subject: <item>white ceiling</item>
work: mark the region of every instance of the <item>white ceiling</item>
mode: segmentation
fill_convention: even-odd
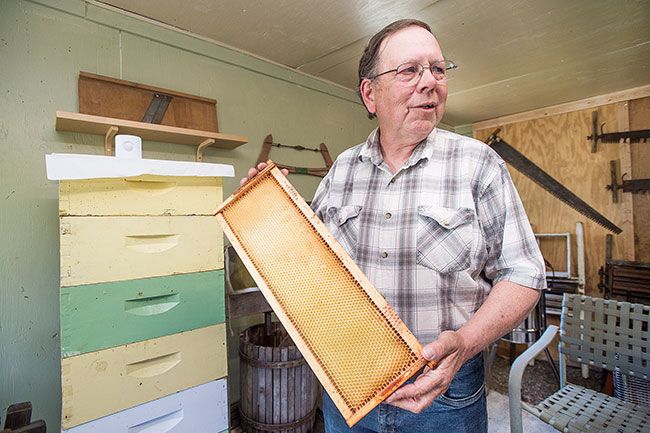
[[[185,0],[103,0],[108,4],[194,33],[351,88],[356,85],[358,60],[368,38],[383,26],[399,18],[415,17],[430,24],[441,44],[446,57],[460,65],[450,86],[445,123],[455,126],[650,84],[650,0],[302,0]]]

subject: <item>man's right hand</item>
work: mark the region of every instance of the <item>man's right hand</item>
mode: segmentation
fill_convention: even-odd
[[[268,164],[266,162],[262,162],[257,165],[257,167],[252,167],[248,170],[247,177],[242,178],[240,181],[240,187],[244,185],[261,171],[265,168],[266,168]],[[286,177],[289,173],[287,169],[281,169],[281,171]]]

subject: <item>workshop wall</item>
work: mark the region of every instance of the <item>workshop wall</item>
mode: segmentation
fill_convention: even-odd
[[[650,229],[647,228],[647,220],[650,213],[650,194],[633,194],[633,209],[635,224],[635,249],[636,253],[635,257],[636,261],[650,262]],[[650,142],[643,143],[631,144],[632,172],[625,179],[650,179]],[[650,97],[630,101],[630,109],[629,116],[630,130],[637,130],[650,129]]]
[[[103,154],[103,136],[55,132],[55,110],[78,112],[77,77],[81,70],[217,99],[218,120],[221,132],[249,136],[249,143],[231,151],[208,148],[205,153],[205,161],[234,164],[237,177],[224,181],[224,196],[229,195],[238,185],[239,179],[256,160],[264,137],[270,132],[278,142],[313,147],[325,141],[333,157],[349,146],[362,141],[373,126],[353,92],[172,29],[160,26],[82,0],[2,1],[0,17],[0,227],[0,412],[3,416],[9,404],[30,399],[34,405],[33,419],[44,418],[53,432],[60,423],[59,282],[58,184],[45,179],[45,155],[53,152],[68,153]],[[143,157],[193,161],[195,148],[184,145],[144,142]],[[318,153],[274,149],[270,157],[286,164],[318,167],[325,165]],[[312,176],[291,175],[290,179],[307,200],[311,198],[320,179]],[[231,359],[236,359],[237,344],[230,344]],[[239,372],[234,368],[230,377],[236,383]],[[232,332],[236,340],[239,329],[235,326]]]
[[[621,160],[621,149],[619,144],[599,143],[597,153],[591,153],[591,143],[587,138],[592,129],[591,112],[597,110],[599,123],[605,123],[605,132],[623,131],[629,114],[629,129],[641,129],[639,125],[650,120],[649,97],[628,102],[619,102],[592,108],[577,110],[504,124],[499,135],[507,142],[615,224],[623,229],[623,233],[614,236],[613,249],[613,258],[631,260],[634,253],[634,243],[631,238],[637,239],[637,261],[650,236],[650,232],[642,217],[644,211],[647,216],[650,207],[634,206],[634,227],[626,214],[626,205],[631,210],[631,200],[646,197],[619,193],[619,203],[613,203],[611,191],[606,190],[606,185],[611,183],[610,160]],[[611,232],[592,221],[557,199],[521,173],[509,166],[509,170],[536,233],[561,233],[568,232],[575,235],[575,223],[580,220],[584,225],[586,284],[586,293],[595,296],[603,296],[597,287],[599,280],[598,270],[605,263],[605,236]],[[543,254],[556,270],[565,271],[565,242],[558,240],[544,240],[541,245]],[[648,151],[640,148],[643,144],[631,144],[632,165],[635,169],[634,177],[639,177],[639,163],[645,154],[646,164],[642,167],[648,167]],[[495,126],[474,130],[474,137],[484,141],[494,130]],[[572,237],[572,274],[577,275],[575,236]]]

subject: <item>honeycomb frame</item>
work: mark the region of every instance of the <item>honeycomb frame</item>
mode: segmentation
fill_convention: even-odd
[[[276,166],[269,160],[268,166],[224,202],[217,211],[216,216],[227,236],[273,310],[351,428],[357,422],[428,363],[421,355],[421,345],[403,322]],[[283,231],[295,231],[293,236],[282,236]],[[317,318],[325,322],[322,327],[314,324]],[[284,261],[277,267],[277,258]],[[301,290],[290,290],[298,286]]]

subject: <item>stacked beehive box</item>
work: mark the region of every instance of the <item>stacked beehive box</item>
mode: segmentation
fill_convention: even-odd
[[[228,429],[228,410],[226,385],[227,361],[223,281],[222,233],[213,214],[222,197],[221,177],[140,175],[133,177],[102,179],[61,180],[59,190],[61,273],[61,331],[62,429],[74,433],[163,431],[188,432],[222,432]]]

